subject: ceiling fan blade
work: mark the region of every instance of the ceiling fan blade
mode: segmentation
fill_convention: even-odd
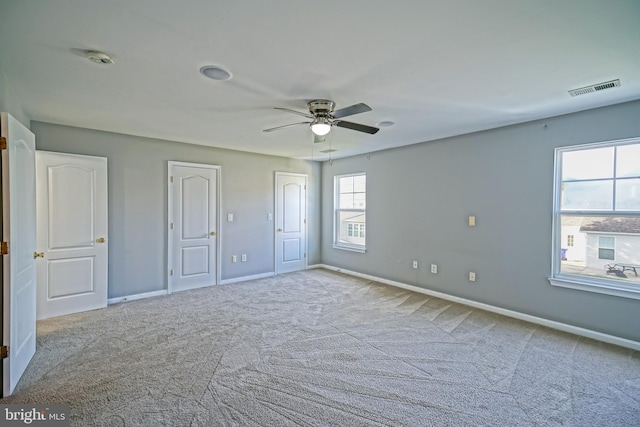
[[[334,123],[336,126],[354,130],[371,134],[376,134],[379,130],[379,128],[361,124],[345,121],[340,121],[336,120]]]
[[[272,107],[275,109],[290,112],[296,114],[312,119],[314,118],[314,116],[308,113],[305,113],[290,109],[281,107]]]
[[[322,135],[322,136],[314,134],[314,143],[321,143],[326,141],[326,135]]]
[[[367,105],[363,103],[359,103],[353,105],[336,110],[331,114],[335,118],[340,118],[361,113],[365,112],[372,111],[372,108]]]
[[[309,124],[312,122],[299,122],[297,123],[296,123],[280,126],[267,129],[264,129],[263,132],[269,132],[295,126],[303,124]]]

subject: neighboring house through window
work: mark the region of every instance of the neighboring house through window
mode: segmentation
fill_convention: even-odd
[[[335,213],[334,220],[334,247],[337,248],[364,252],[366,248],[366,235],[365,231],[366,223],[366,174],[358,173],[359,174],[339,175],[334,177],[334,209]]]
[[[640,138],[566,147],[556,149],[554,204],[553,269],[550,282],[554,285],[640,299],[640,278],[636,275],[640,270]]]

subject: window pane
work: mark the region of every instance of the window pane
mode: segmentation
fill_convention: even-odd
[[[615,258],[613,249],[606,249],[600,248],[599,251],[599,259],[606,260],[614,260]]]
[[[604,181],[566,182],[562,183],[562,195],[561,210],[609,210],[613,208],[613,180],[606,180]]]
[[[599,236],[599,247],[602,248],[606,248],[613,249],[615,244],[615,240],[613,237],[609,237]]]
[[[617,147],[616,177],[640,177],[640,144],[633,144],[631,145],[621,146]]]
[[[601,148],[577,151],[565,152],[562,156],[562,180],[592,179],[607,178],[613,178],[613,165],[614,147]]]
[[[353,196],[353,207],[357,209],[365,209],[366,207],[366,194],[364,193],[355,193]]]
[[[365,243],[364,235],[361,236],[357,231],[360,227],[364,227],[364,223],[366,222],[366,214],[357,212],[348,212],[338,211],[337,216],[338,223],[337,228],[338,235],[337,237],[338,243],[346,243],[364,245]]]
[[[338,208],[341,209],[353,209],[354,207],[353,193],[348,193],[346,194],[340,194],[339,199],[339,204]]]
[[[366,176],[364,175],[361,175],[353,177],[354,181],[354,185],[353,190],[355,192],[365,192],[366,190]]]
[[[617,180],[616,189],[616,210],[633,210],[640,211],[640,179],[624,179],[622,180]]]
[[[351,177],[341,177],[339,180],[339,192],[342,193],[352,193],[354,188],[354,177],[350,176]]]

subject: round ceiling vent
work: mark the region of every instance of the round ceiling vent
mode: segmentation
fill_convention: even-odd
[[[228,80],[232,78],[231,72],[220,66],[214,65],[209,65],[201,68],[200,71],[203,75],[209,78],[214,80],[223,81]]]
[[[390,127],[394,125],[395,123],[392,121],[381,121],[376,124],[376,126],[382,128],[386,127]]]

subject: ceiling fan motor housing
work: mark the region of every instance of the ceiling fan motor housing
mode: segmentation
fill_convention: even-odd
[[[335,105],[333,101],[322,99],[318,100],[313,100],[308,103],[309,111],[315,116],[329,116],[333,112]]]

